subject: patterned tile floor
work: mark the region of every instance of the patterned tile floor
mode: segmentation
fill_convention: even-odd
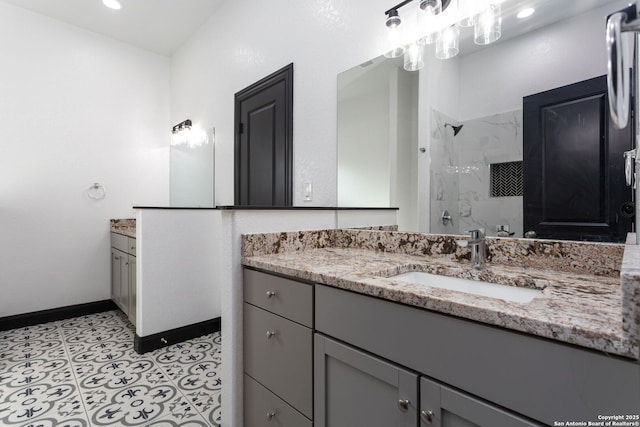
[[[221,389],[220,372],[221,353],[219,332],[141,355],[133,350],[133,327],[120,311],[109,311],[97,314],[7,331],[0,331],[0,426],[37,427],[126,426],[219,426]]]

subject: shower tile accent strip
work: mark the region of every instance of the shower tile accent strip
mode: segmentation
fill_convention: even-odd
[[[220,426],[221,386],[220,378],[221,348],[220,333],[211,334],[158,350],[141,356],[133,351],[133,329],[126,317],[118,310],[0,332],[0,426],[66,426],[70,427],[93,426]]]
[[[470,266],[468,249],[459,247],[454,241],[461,236],[360,230],[318,230],[312,231],[244,235],[242,243],[243,265],[313,282],[320,283],[448,314],[635,359],[640,358],[640,248],[631,245],[522,239],[487,238],[489,261],[486,270],[473,270]],[[395,281],[388,277],[408,271],[419,271],[464,278],[542,289],[542,294],[529,303],[525,304]]]

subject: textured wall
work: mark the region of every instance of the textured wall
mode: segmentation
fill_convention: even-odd
[[[109,218],[134,217],[131,205],[136,204],[166,204],[168,200],[169,59],[0,2],[0,216],[0,233],[2,244],[0,251],[0,317],[110,298]],[[87,190],[96,181],[106,187],[106,198],[96,201],[87,197]]]

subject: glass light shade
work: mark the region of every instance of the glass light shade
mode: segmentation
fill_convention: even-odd
[[[438,32],[433,32],[429,34],[428,34],[422,38],[424,44],[426,45],[430,45],[435,43],[438,37]]]
[[[424,66],[424,44],[417,41],[411,44],[406,51],[404,55],[404,69],[408,71],[416,71],[422,69]]]
[[[488,5],[485,9],[478,14],[474,29],[474,42],[479,45],[484,45],[492,43],[498,40],[501,36],[501,7],[499,3],[493,3]]]
[[[470,27],[474,26],[476,21],[477,7],[478,0],[458,0],[458,12],[461,17],[457,24],[461,27]]]
[[[418,9],[418,24],[421,34],[426,34],[423,38],[423,43],[427,44],[431,44],[435,43],[437,37],[437,33],[433,31],[437,24],[436,18],[442,11],[442,5],[441,0],[432,0],[430,1],[423,1]],[[425,6],[424,10],[422,7],[423,3]]]
[[[455,56],[459,53],[459,29],[455,24],[442,30],[438,35],[435,48],[435,56],[439,59],[449,59]]]
[[[122,8],[122,5],[120,1],[118,0],[103,0],[103,4],[107,7],[116,10],[118,10]]]
[[[439,15],[442,11],[442,0],[421,0],[420,7],[421,11],[427,15],[434,16]]]
[[[395,58],[399,57],[404,54],[405,50],[404,46],[401,43],[401,37],[400,30],[398,26],[388,27],[387,36],[387,50],[384,55],[385,57],[390,58]]]

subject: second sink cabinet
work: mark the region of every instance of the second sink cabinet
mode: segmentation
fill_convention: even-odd
[[[558,421],[598,421],[598,415],[613,414],[636,415],[640,413],[640,364],[636,361],[611,356],[574,346],[327,286],[315,285],[314,415],[316,427],[330,427],[346,425],[388,426],[487,427],[515,427],[553,425]],[[365,423],[352,421],[367,419]]]
[[[135,325],[136,321],[136,239],[120,234],[111,232],[111,298],[116,304],[127,316],[131,322]]]
[[[474,426],[499,427],[528,427],[541,426],[502,409],[411,371],[324,336],[315,333],[315,414],[316,426],[354,426],[358,425],[375,426],[415,427],[420,424],[436,427],[470,427]]]
[[[268,426],[293,427],[311,427],[313,416],[313,285],[249,269],[244,269],[243,283],[244,299],[243,335],[244,345],[244,427]]]

